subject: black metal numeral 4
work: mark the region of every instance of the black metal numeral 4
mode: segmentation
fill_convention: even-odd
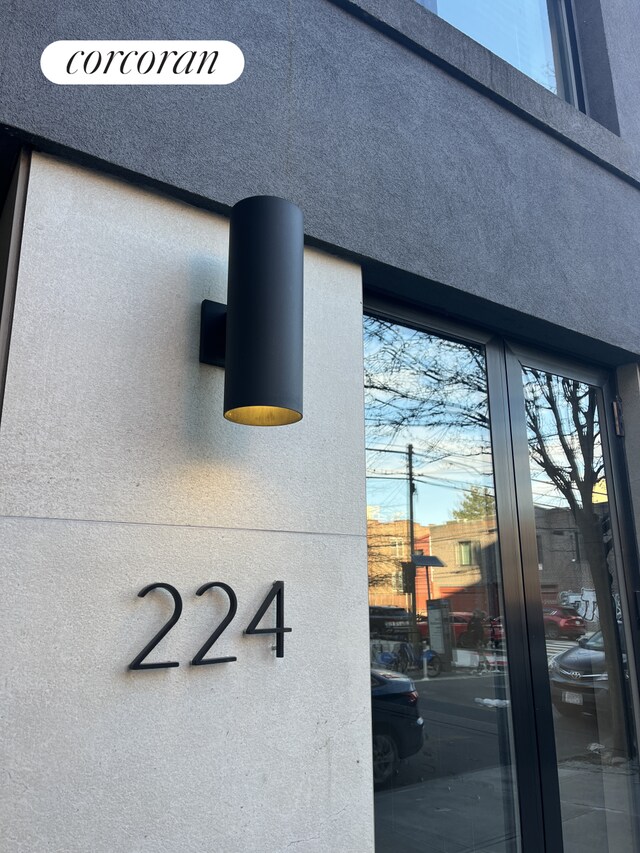
[[[248,635],[253,634],[276,634],[276,657],[280,658],[284,657],[284,633],[291,632],[292,628],[284,627],[284,581],[275,581],[271,589],[253,618],[244,633]],[[257,626],[265,615],[274,598],[276,599],[276,628],[258,628]]]
[[[232,656],[227,657],[207,658],[204,657],[211,647],[233,619],[237,611],[237,598],[233,589],[228,585],[222,582],[211,582],[203,585],[198,589],[196,595],[200,596],[209,589],[216,588],[221,588],[227,595],[229,599],[229,609],[226,616],[195,655],[191,662],[194,666],[236,661],[238,657]]]
[[[179,662],[175,661],[152,663],[141,663],[147,656],[164,637],[178,621],[181,615],[183,606],[181,597],[179,593],[173,586],[163,583],[153,583],[143,588],[138,594],[139,597],[144,597],[151,591],[155,589],[164,589],[170,593],[174,601],[174,613],[168,621],[134,659],[129,665],[129,670],[157,669],[158,668],[179,667]]]

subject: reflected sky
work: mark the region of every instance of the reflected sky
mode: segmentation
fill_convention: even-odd
[[[379,521],[391,521],[408,516],[408,444],[413,445],[414,507],[416,523],[425,524],[444,523],[474,487],[493,495],[493,487],[484,352],[480,349],[367,316],[365,320],[365,410],[367,461],[367,502],[371,512]]]

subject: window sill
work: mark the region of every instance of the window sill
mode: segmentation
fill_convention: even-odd
[[[622,139],[539,84],[413,0],[396,0],[390,5],[387,0],[329,0],[334,4],[421,56],[446,72],[603,167],[640,188],[640,164],[634,151]]]

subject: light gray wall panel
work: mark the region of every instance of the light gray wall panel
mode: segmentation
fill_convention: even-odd
[[[3,853],[278,853],[286,851],[363,853],[373,850],[366,560],[365,537],[319,536],[142,525],[35,520],[0,520],[2,558],[0,728],[2,775],[0,809]],[[132,673],[125,668],[171,614],[163,592],[137,598],[138,590],[153,580],[174,583],[184,598],[183,616],[149,660],[179,660],[179,668]],[[212,649],[212,654],[238,656],[237,662],[201,667],[187,665],[226,610],[226,600],[209,593],[197,599],[195,589],[208,580],[223,580],[235,587],[239,614]],[[241,635],[275,578],[285,580],[285,658],[275,659],[272,636]]]
[[[200,302],[204,297],[226,301],[227,220],[47,157],[36,156],[33,163],[27,204],[4,408],[0,429],[1,515],[138,521],[364,534],[363,396],[360,268],[310,248],[305,256],[305,417],[299,424],[273,429],[254,429],[229,423],[222,418],[223,369],[198,364]]]
[[[370,696],[365,522],[361,275],[358,266],[310,248],[305,254],[305,418],[298,426],[259,430],[230,424],[222,418],[223,371],[198,363],[199,306],[202,297],[225,298],[228,220],[51,158],[35,154],[31,169],[0,438],[0,552],[2,556],[0,735],[4,773],[0,801],[4,853],[135,853],[253,853],[338,849],[355,853],[373,850]],[[127,665],[171,615],[167,595],[136,596],[140,589],[152,582],[172,583],[183,594],[184,614],[150,659],[180,661],[178,668],[130,674]],[[238,656],[237,662],[194,669],[188,663],[227,611],[223,595],[194,596],[200,584],[227,581],[238,594],[238,614],[210,654]],[[272,636],[242,636],[275,580],[285,581],[285,658],[275,659]]]
[[[305,420],[282,430],[245,430],[222,420],[222,372],[198,365],[198,305],[205,296],[224,300],[227,228],[224,218],[38,154],[32,171],[0,444],[0,514],[0,529],[3,560],[3,733],[5,778],[2,823],[9,853],[52,853],[296,851],[367,853],[372,849],[363,430],[360,272],[356,265],[307,249]],[[402,46],[323,0],[200,4],[146,0],[142,4],[14,3],[4,0],[3,18],[12,24],[0,33],[0,122],[35,138],[167,186],[220,210],[247,195],[269,191],[300,203],[311,239],[424,276],[423,301],[430,302],[429,279],[640,354],[638,266],[640,218],[637,189]],[[40,77],[39,56],[57,38],[106,38],[117,22],[122,38],[228,38],[240,44],[248,63],[243,78],[229,88],[61,88]],[[173,581],[185,595],[185,615],[157,653],[182,660],[176,671],[128,675],[125,664],[158,626],[155,602],[135,598],[139,588],[153,580]],[[238,663],[195,671],[184,665],[212,628],[212,603],[192,598],[197,585],[216,578],[233,583],[241,601],[240,615],[224,637]],[[604,17],[611,58],[624,145],[636,147],[640,126],[635,110],[628,4],[606,2]],[[276,576],[287,582],[287,657],[275,662],[267,639],[238,635]],[[588,119],[574,114],[581,133],[588,133]],[[338,677],[333,648],[341,645]]]

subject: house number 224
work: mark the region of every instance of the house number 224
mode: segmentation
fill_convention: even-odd
[[[284,581],[275,581],[272,587],[246,629],[242,632],[247,635],[256,634],[276,634],[276,657],[284,658],[284,634],[292,629],[284,626]],[[139,670],[178,667],[180,662],[174,661],[151,663],[142,662],[180,619],[183,607],[181,595],[173,585],[162,583],[154,583],[146,586],[138,593],[138,597],[145,597],[151,590],[164,589],[172,596],[174,603],[174,611],[171,617],[128,666],[129,670]],[[235,617],[237,610],[237,598],[233,589],[226,583],[218,581],[206,583],[197,590],[196,595],[201,596],[210,589],[217,588],[222,589],[229,598],[229,608],[227,614],[191,660],[191,665],[197,666],[236,661],[237,657],[205,657],[213,645]],[[276,603],[276,626],[272,628],[257,628],[274,599]]]

